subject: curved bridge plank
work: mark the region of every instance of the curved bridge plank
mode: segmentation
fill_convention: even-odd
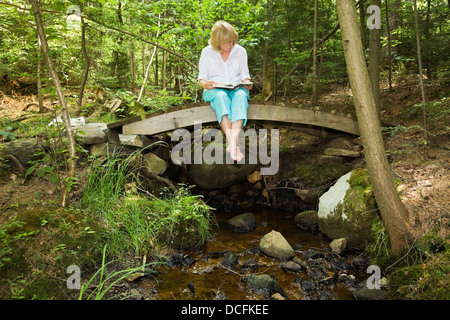
[[[250,104],[247,115],[249,120],[265,121],[302,124],[313,125],[350,133],[355,135],[359,135],[359,130],[357,121],[353,119],[331,113],[278,105],[260,104]],[[123,125],[122,129],[124,134],[130,134],[151,135],[171,131],[180,128],[190,127],[197,123],[207,124],[212,123],[217,123],[217,118],[215,113],[209,105],[204,105],[165,113]]]

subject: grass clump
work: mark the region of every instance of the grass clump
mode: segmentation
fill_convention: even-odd
[[[200,198],[201,196],[191,195],[189,187],[181,184],[175,192],[164,187],[159,197],[155,196],[139,187],[135,188],[144,192],[126,192],[125,185],[132,183],[138,186],[142,185],[135,174],[137,169],[134,165],[134,154],[125,158],[111,156],[101,163],[93,163],[89,176],[88,184],[83,196],[83,202],[92,212],[102,220],[106,230],[105,235],[111,254],[124,258],[131,254],[138,256],[146,255],[161,245],[169,246],[178,249],[193,249],[201,247],[209,236],[214,218],[209,207]]]

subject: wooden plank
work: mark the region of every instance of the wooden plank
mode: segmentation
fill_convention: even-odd
[[[299,108],[276,105],[270,105],[254,104],[248,107],[248,119],[257,120],[265,120],[276,121],[286,123],[294,123],[307,124],[327,128],[359,135],[358,123],[353,119],[331,113]]]
[[[248,119],[253,120],[289,123],[294,123],[311,125],[328,128],[353,134],[359,135],[358,123],[353,119],[338,115],[325,112],[278,105],[256,104],[250,104],[248,111]],[[206,105],[167,113],[135,122],[123,125],[123,134],[132,134],[151,135],[171,131],[175,129],[189,127],[193,126],[196,121],[205,124],[217,122],[217,118],[212,108],[208,105]]]
[[[158,116],[145,119],[140,121],[127,124],[123,126],[123,134],[134,134],[151,135],[174,130],[174,129],[192,126],[196,122],[200,122],[204,124],[213,122],[218,120],[212,108],[209,106],[202,106],[166,113]]]
[[[107,124],[107,128],[109,129],[113,129],[124,126],[125,125],[129,123],[141,121],[139,120],[143,119],[139,116],[135,116],[133,117],[127,118],[111,123]]]

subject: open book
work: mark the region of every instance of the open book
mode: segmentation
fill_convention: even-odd
[[[238,84],[227,84],[219,83],[213,86],[214,88],[218,88],[231,90],[235,90],[246,85],[251,85],[254,83],[250,82],[242,82]]]

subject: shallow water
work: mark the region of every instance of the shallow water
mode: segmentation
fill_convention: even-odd
[[[213,239],[207,242],[202,251],[196,252],[182,252],[197,261],[190,267],[160,267],[161,273],[153,279],[149,278],[142,281],[140,287],[140,292],[146,292],[145,296],[155,297],[160,300],[186,300],[191,299],[212,300],[219,291],[231,300],[243,300],[264,299],[259,294],[247,292],[244,276],[256,273],[263,273],[275,276],[289,300],[305,299],[295,280],[298,276],[308,280],[306,273],[285,272],[280,268],[281,261],[267,256],[255,249],[259,247],[259,241],[266,234],[273,230],[279,231],[294,248],[297,256],[303,258],[302,252],[312,248],[323,252],[328,251],[329,240],[324,237],[298,227],[294,220],[294,214],[269,208],[261,208],[253,212],[257,222],[257,227],[252,231],[245,233],[232,233],[226,226],[226,220],[246,211],[229,213],[215,213],[219,228],[214,229]],[[227,250],[235,252],[239,256],[238,264],[242,265],[244,261],[251,258],[256,259],[259,267],[245,270],[238,267],[231,270],[220,265],[222,255],[213,253]],[[326,290],[330,299],[351,300],[351,291],[341,284],[337,282]]]

